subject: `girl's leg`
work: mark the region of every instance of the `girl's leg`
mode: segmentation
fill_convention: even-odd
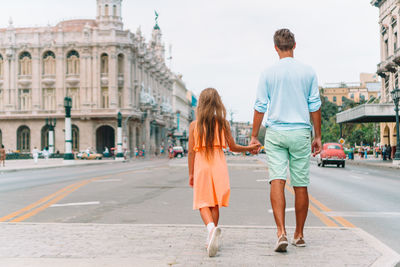
[[[214,222],[212,214],[210,207],[203,207],[205,208],[200,208],[200,214],[203,221],[205,225],[209,225],[207,224],[212,223]]]
[[[219,218],[219,207],[218,205],[214,207],[211,207],[211,210],[212,216],[215,226],[218,226]]]

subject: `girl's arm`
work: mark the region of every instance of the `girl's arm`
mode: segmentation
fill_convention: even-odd
[[[196,121],[195,123],[195,121],[191,123],[189,129],[189,133],[188,152],[188,160],[189,178],[189,184],[192,188],[193,187],[194,177],[193,179],[194,169],[195,152],[194,149],[194,129]]]
[[[257,150],[260,146],[260,144],[254,144],[247,146],[243,146],[236,144],[232,136],[229,123],[227,122],[226,121],[227,125],[226,130],[227,130],[226,135],[227,142],[229,147],[231,151],[236,152],[243,152]]]

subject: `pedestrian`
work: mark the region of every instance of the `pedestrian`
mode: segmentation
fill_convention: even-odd
[[[219,208],[223,206],[227,207],[229,204],[230,190],[228,170],[225,156],[222,149],[228,146],[234,151],[238,152],[251,151],[258,148],[260,144],[254,144],[251,146],[240,146],[235,143],[230,131],[230,127],[226,117],[226,110],[216,89],[208,88],[201,92],[198,103],[197,112],[197,120],[190,124],[189,135],[189,155],[188,159],[189,177],[189,185],[193,187],[193,210],[199,210],[202,219],[208,230],[207,241],[207,248],[208,256],[212,257],[216,255],[220,241],[221,230],[218,226],[219,216]]]
[[[388,160],[391,160],[392,158],[392,149],[390,143],[387,148],[387,152]]]
[[[43,156],[44,157],[46,161],[48,161],[49,155],[48,147],[45,147],[42,152]]]
[[[306,245],[303,232],[308,211],[309,203],[307,187],[309,186],[309,169],[311,152],[315,156],[321,152],[321,102],[316,73],[312,68],[294,59],[294,50],[296,46],[294,34],[289,29],[281,29],[275,32],[274,39],[275,48],[280,58],[279,62],[265,70],[260,77],[254,109],[253,127],[250,144],[261,144],[258,140],[259,129],[264,117],[264,113],[267,113],[265,141],[265,147],[269,170],[270,197],[277,230],[277,240],[274,251],[279,252],[287,251],[288,242],[285,224],[285,189],[288,164],[290,172],[290,185],[294,187],[295,199],[296,227],[291,243],[295,246],[302,247]],[[310,117],[313,122],[314,128],[314,140],[311,144],[311,126]]]
[[[32,150],[32,155],[34,160],[34,164],[37,164],[38,163],[39,151],[36,146],[35,148],[34,146],[33,152]]]
[[[139,154],[137,146],[136,148],[135,146],[134,151],[135,157],[138,158]]]
[[[0,148],[0,167],[2,163],[3,167],[5,167],[6,153],[6,151],[4,145],[2,144]]]
[[[386,161],[387,155],[387,145],[385,144],[382,149],[382,156],[384,161]]]

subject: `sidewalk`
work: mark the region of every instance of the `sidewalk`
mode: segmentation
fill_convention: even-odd
[[[378,167],[389,168],[400,169],[400,165],[394,165],[392,160],[388,161],[390,160],[383,161],[382,159],[370,156],[366,159],[356,158],[353,160],[346,160],[346,164],[353,165],[358,165],[371,166]]]
[[[274,227],[222,226],[223,236],[222,248],[215,258],[210,258],[206,255],[205,244],[206,231],[204,226],[194,225],[147,225],[115,224],[111,225],[99,224],[46,224],[24,223],[1,223],[0,228],[0,266],[16,267],[28,266],[32,267],[69,266],[79,267],[100,266],[223,266],[360,266],[394,266],[400,259],[399,255],[370,235],[360,229],[352,228],[333,228],[329,227],[307,228],[305,232],[308,244],[306,248],[297,248],[290,245],[287,253],[273,253],[273,246],[276,240]],[[289,229],[289,235],[293,234],[293,229]]]
[[[95,165],[112,163],[117,161],[111,159],[93,160],[71,160],[70,162],[66,162],[62,159],[48,159],[47,161],[44,159],[39,159],[37,164],[34,163],[33,159],[26,160],[6,160],[6,167],[0,166],[0,172],[9,172],[25,170],[41,169],[58,168],[58,167],[73,166]]]

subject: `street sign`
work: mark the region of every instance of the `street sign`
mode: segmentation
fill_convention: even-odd
[[[343,145],[345,144],[345,140],[342,138],[340,138],[339,142],[342,146]]]

